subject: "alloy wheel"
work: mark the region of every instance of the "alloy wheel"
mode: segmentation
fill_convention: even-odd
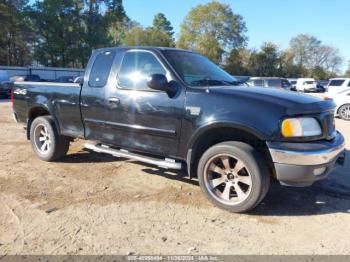
[[[339,111],[339,113],[343,119],[350,120],[350,105],[345,105],[341,107]]]
[[[35,129],[34,133],[35,139],[35,145],[38,151],[42,154],[47,154],[49,151],[51,147],[51,137],[49,132],[46,126],[42,125],[38,125]]]
[[[236,157],[231,155],[224,154],[220,154],[213,157],[206,163],[204,170],[204,179],[205,185],[211,195],[217,200],[223,204],[228,205],[236,205],[241,203],[247,199],[250,194],[253,185],[251,176],[244,162]]]

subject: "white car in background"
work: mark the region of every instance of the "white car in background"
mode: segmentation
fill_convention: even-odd
[[[291,85],[291,90],[296,91],[296,87],[297,81],[299,79],[295,78],[289,78],[287,79]]]
[[[350,78],[333,78],[332,80],[331,78],[326,88],[327,92],[331,94],[338,93],[348,89],[350,89]]]
[[[299,78],[297,81],[296,85],[296,89],[297,91],[306,92],[317,92],[318,88],[317,86],[317,82],[312,78]]]
[[[326,99],[331,99],[335,102],[336,106],[335,113],[337,115],[342,119],[349,121],[350,121],[350,88],[337,93],[326,93],[325,98]]]

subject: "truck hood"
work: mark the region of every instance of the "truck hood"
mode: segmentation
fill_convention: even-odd
[[[209,91],[214,94],[221,94],[227,96],[239,96],[243,99],[247,99],[270,103],[286,108],[287,115],[294,115],[311,114],[329,111],[333,111],[336,106],[332,100],[323,100],[319,98],[313,96],[290,91],[276,89],[276,88],[251,87],[239,86],[218,86],[216,87],[210,87]]]

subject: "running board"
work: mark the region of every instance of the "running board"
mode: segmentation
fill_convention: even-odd
[[[122,149],[115,149],[108,147],[110,146],[103,145],[85,144],[85,148],[93,151],[98,153],[102,153],[109,154],[116,157],[126,158],[150,164],[155,165],[162,168],[171,169],[181,170],[183,165],[179,162],[175,162],[175,160],[166,158],[163,160],[159,159],[132,153]]]

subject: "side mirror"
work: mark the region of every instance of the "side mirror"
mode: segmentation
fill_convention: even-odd
[[[163,91],[167,93],[171,93],[174,91],[170,86],[168,81],[165,75],[161,74],[152,74],[150,77],[149,81],[147,83],[148,87],[155,90]]]

